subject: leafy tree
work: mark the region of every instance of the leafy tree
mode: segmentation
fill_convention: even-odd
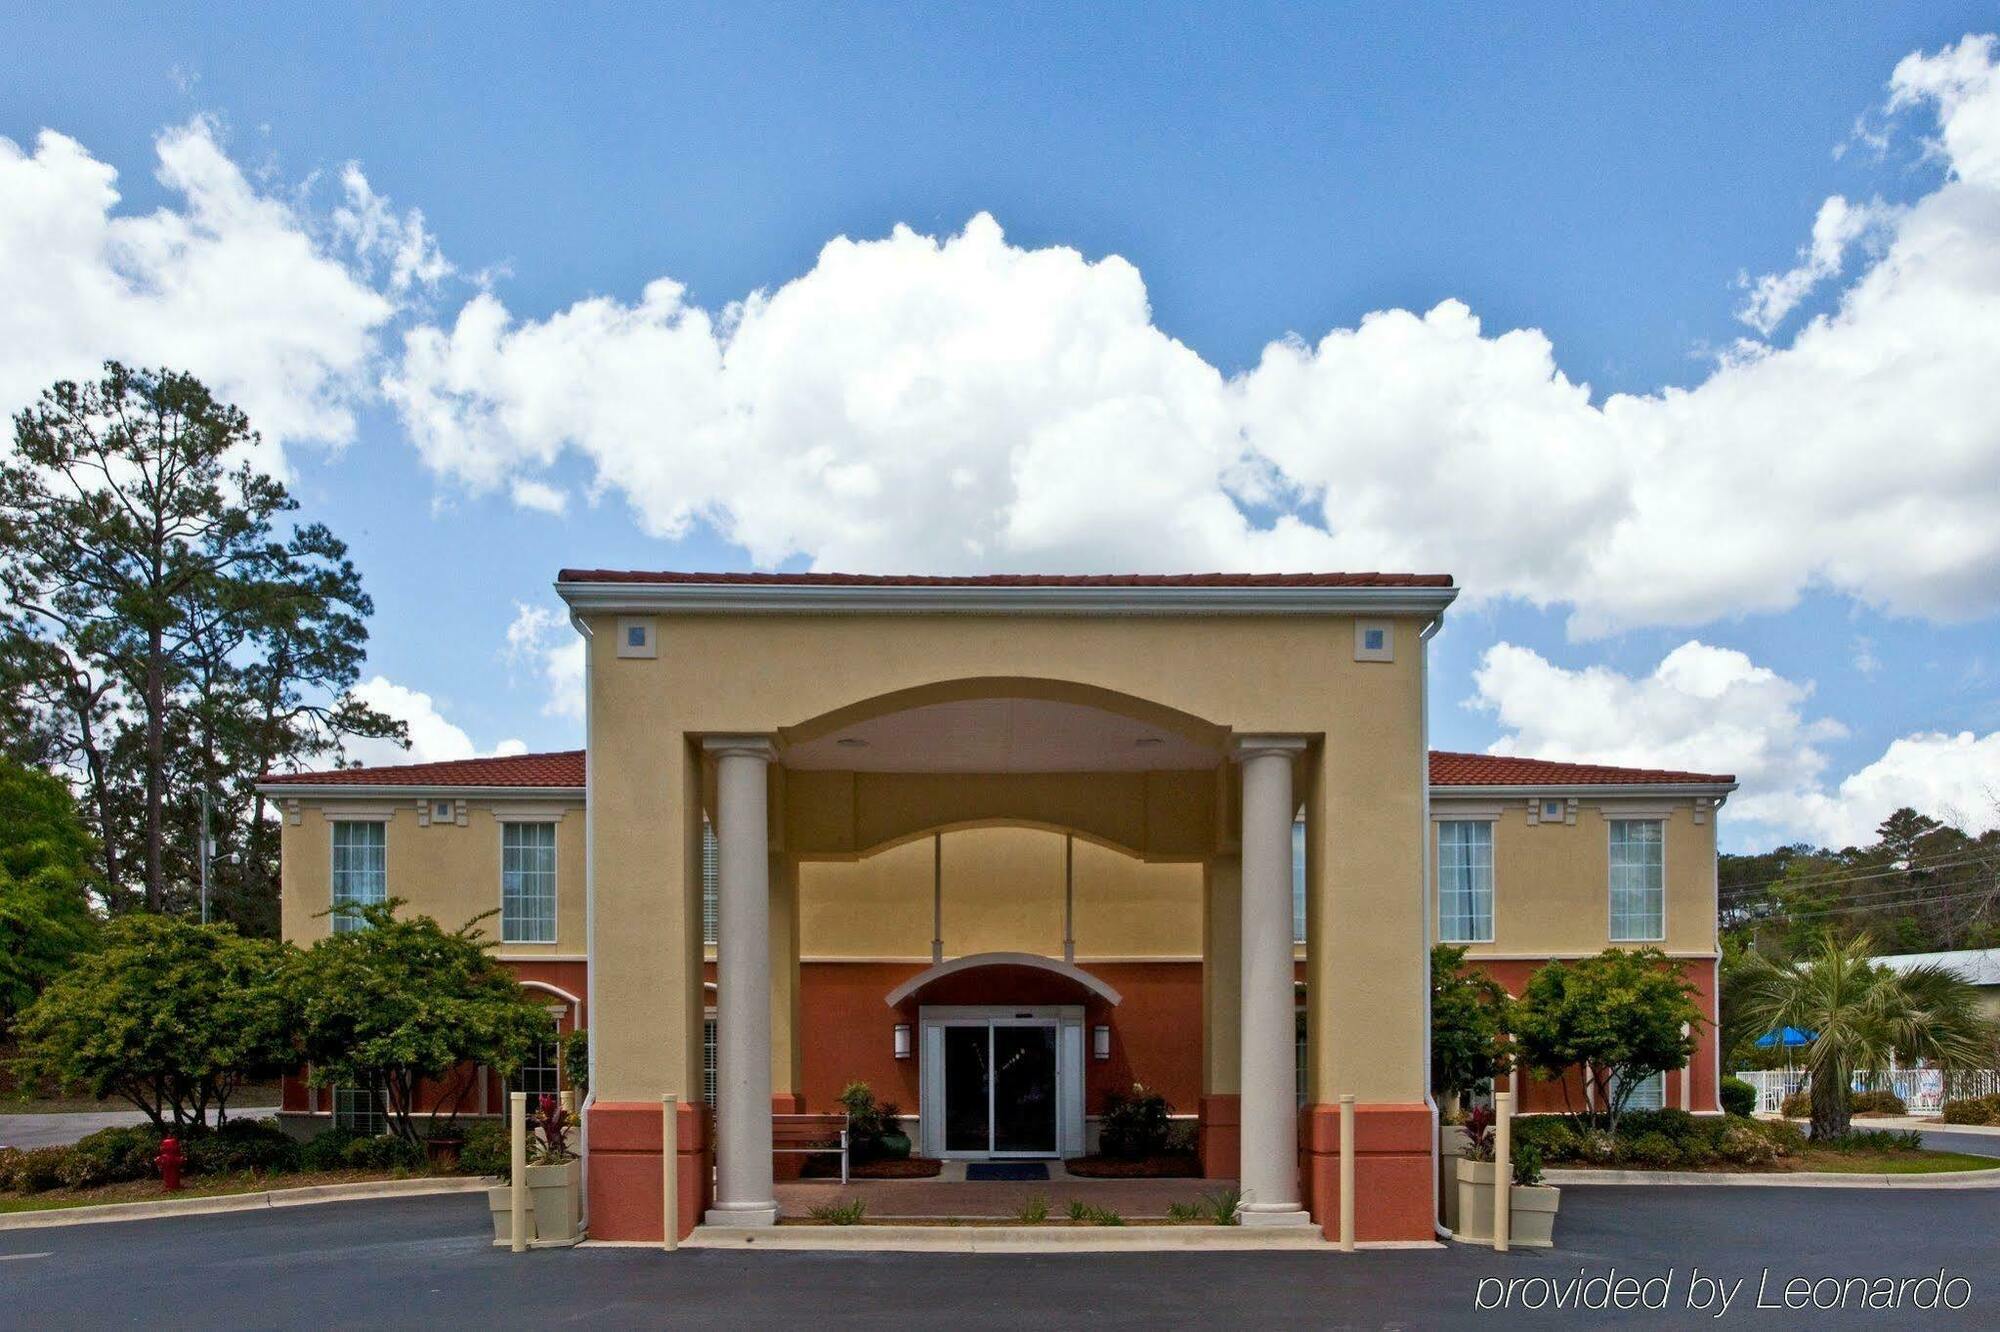
[[[1811,1075],[1811,1125],[1814,1138],[1845,1137],[1851,1125],[1849,1094],[1854,1072],[1878,1067],[1892,1055],[1907,1062],[1922,1059],[1947,1070],[1980,1066],[1993,1054],[1995,1027],[1981,1015],[1977,989],[1955,970],[1931,963],[1900,973],[1872,962],[1873,944],[1865,935],[1844,942],[1827,934],[1796,960],[1777,960],[1753,954],[1746,964],[1744,1008],[1752,1022],[1766,1032],[1788,1026],[1815,1034],[1801,1060]]]
[[[1508,1071],[1512,1055],[1507,1035],[1510,1001],[1504,989],[1484,973],[1466,964],[1466,947],[1438,944],[1431,951],[1431,1075],[1433,1092],[1446,1098],[1448,1110],[1455,1110],[1460,1098]]]
[[[76,814],[69,791],[58,779],[0,756],[0,1035],[8,1030],[15,1016],[92,944],[98,924],[89,907],[92,845]]]
[[[133,914],[106,923],[99,946],[46,988],[21,1017],[17,1029],[22,1051],[17,1067],[23,1078],[125,1099],[146,1113],[157,1127],[181,1130],[204,1123],[211,1106],[220,1125],[229,1099],[244,1082],[273,1077],[296,1066],[285,978],[292,950],[271,941],[243,938],[230,925],[201,925],[178,918]]]
[[[1536,972],[1511,1011],[1518,1058],[1543,1080],[1559,1083],[1572,1115],[1568,1074],[1579,1069],[1591,1088],[1592,1120],[1612,1133],[1636,1085],[1648,1077],[1683,1066],[1694,1053],[1696,1029],[1704,1020],[1692,997],[1694,992],[1659,949],[1611,950],[1573,962],[1551,962]]]
[[[378,1088],[384,1091],[393,1132],[412,1143],[455,1120],[480,1064],[510,1077],[540,1042],[555,1039],[554,1023],[544,1005],[522,989],[507,968],[493,959],[477,919],[449,932],[428,916],[398,917],[399,898],[384,903],[340,908],[364,921],[365,928],[329,935],[304,952],[295,976],[302,1052],[315,1085]],[[416,1123],[424,1091],[431,1093],[426,1132],[419,1133]]]
[[[401,724],[360,704],[351,693],[363,655],[370,604],[341,543],[319,524],[298,525],[282,537],[274,525],[298,507],[280,482],[253,465],[259,442],[245,417],[185,373],[129,369],[112,361],[96,383],[59,382],[15,418],[15,450],[0,466],[0,713],[24,719],[24,745],[76,772],[99,841],[103,886],[115,907],[136,896],[152,911],[183,904],[193,877],[202,787],[219,789],[222,834],[239,845],[228,862],[242,892],[274,897],[273,840],[250,785],[262,770],[334,751],[342,735],[402,737]]]

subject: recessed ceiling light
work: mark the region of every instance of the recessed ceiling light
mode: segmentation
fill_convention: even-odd
[[[1163,738],[1148,736],[1136,740],[1135,745],[1142,748],[1159,747],[1165,743]]]
[[[837,739],[836,743],[839,747],[848,748],[860,748],[867,747],[868,742],[862,738],[849,736]]]

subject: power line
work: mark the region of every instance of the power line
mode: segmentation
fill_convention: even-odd
[[[1886,910],[1902,907],[1936,906],[1979,898],[1991,900],[1997,893],[1995,887],[1902,902],[1851,905],[1756,917],[1757,922],[1787,923],[1820,918]]]
[[[1822,884],[1838,884],[1916,874],[1991,862],[1997,858],[1992,852],[1975,852],[1940,859],[1905,868],[1889,867],[1873,870],[1851,872],[1831,871],[1817,875],[1773,880],[1761,885],[1737,885],[1723,890],[1723,897],[1741,898],[1781,887],[1795,888],[1810,887]]]
[[[1906,884],[1898,887],[1846,895],[1829,905],[1874,902],[1881,905],[1893,905],[1895,898],[1934,893],[1941,891],[1980,891],[2000,886],[2000,881],[1992,884],[1980,885],[1953,883]],[[1772,900],[1768,898],[1740,898],[1722,902],[1723,907],[1745,907]],[[1818,909],[1808,906],[1802,909]]]

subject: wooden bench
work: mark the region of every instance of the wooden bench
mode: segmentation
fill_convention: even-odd
[[[772,1115],[773,1154],[813,1155],[838,1153],[840,1160],[840,1178],[843,1185],[849,1183],[849,1117],[844,1113],[820,1114],[792,1113],[776,1113]]]

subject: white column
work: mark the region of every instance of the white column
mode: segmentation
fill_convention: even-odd
[[[1243,1199],[1241,1222],[1246,1225],[1304,1225],[1311,1219],[1300,1205],[1297,1153],[1298,1108],[1296,1095],[1294,954],[1292,888],[1293,762],[1305,746],[1298,737],[1256,736],[1239,739],[1236,752],[1242,766],[1241,895],[1240,1185]]]
[[[770,908],[769,891],[767,771],[773,750],[769,741],[758,737],[722,737],[705,740],[703,747],[717,758],[718,889],[716,1202],[706,1215],[707,1224],[733,1226],[774,1225],[777,1216],[772,1167]]]

